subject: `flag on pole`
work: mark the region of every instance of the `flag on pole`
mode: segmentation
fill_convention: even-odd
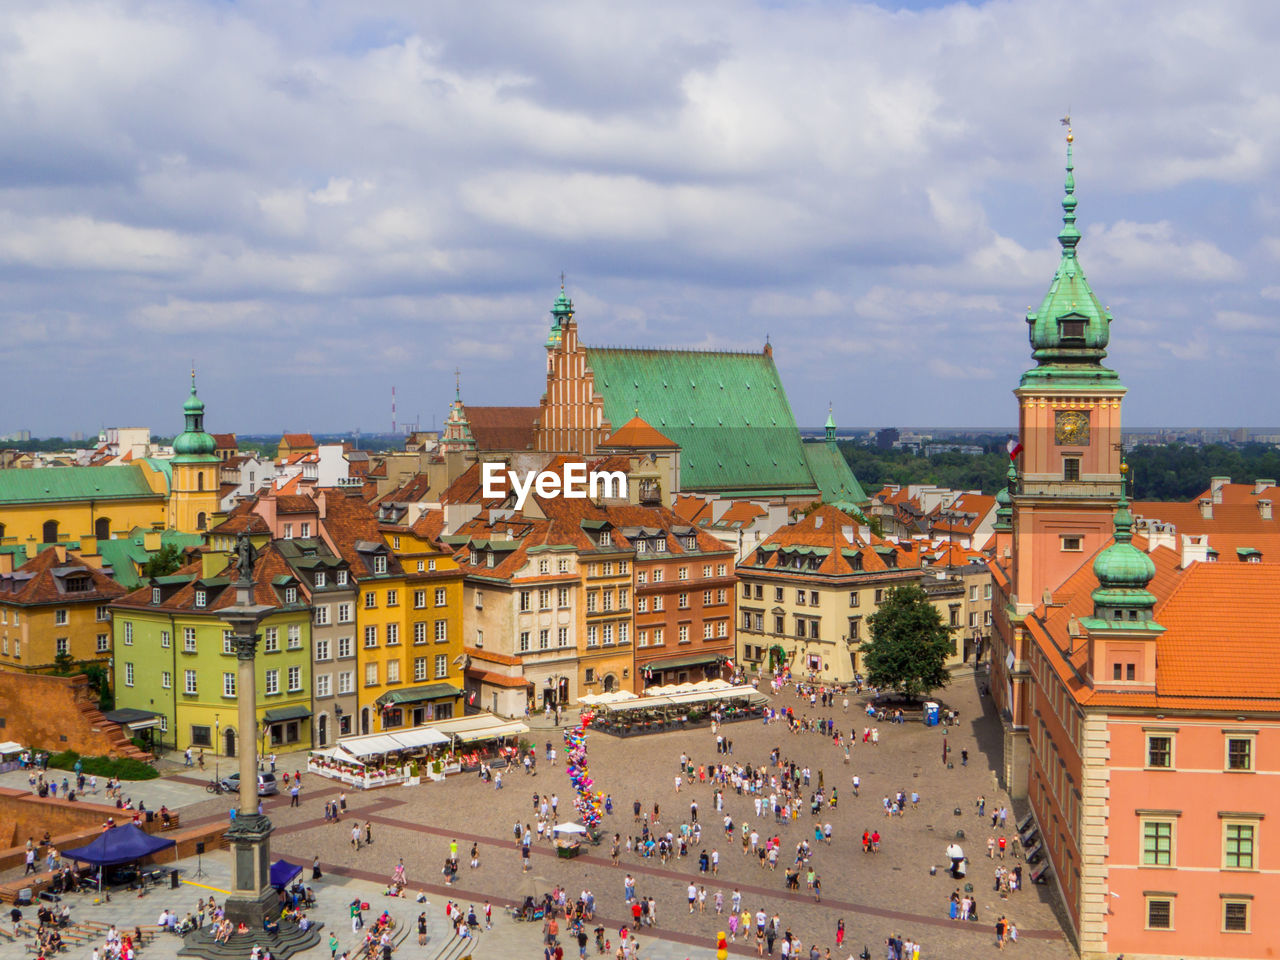
[[[1010,436],[1007,443],[1006,447],[1010,460],[1014,461],[1023,450],[1023,446],[1017,438]]]

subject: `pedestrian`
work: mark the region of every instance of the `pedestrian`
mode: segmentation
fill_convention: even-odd
[[[331,960],[336,960],[339,945],[339,941],[335,932],[331,931],[328,940],[328,945],[331,952]],[[420,940],[420,943],[425,943],[425,941]]]
[[[296,782],[290,789],[290,807],[299,807],[300,805],[299,788]]]
[[[359,823],[353,824],[351,835],[351,844],[357,852],[360,848],[360,832]]]
[[[365,845],[372,845],[372,829],[370,821],[366,821],[364,825],[365,839]]]
[[[184,767],[190,767],[193,765],[193,753],[190,746],[185,750],[184,757]]]
[[[842,918],[838,920],[835,937],[835,941],[837,949],[840,949],[843,943],[845,932],[845,924]],[[847,698],[845,702],[847,708]]]
[[[323,876],[318,855],[313,856],[312,871],[311,876],[312,880],[320,880]]]

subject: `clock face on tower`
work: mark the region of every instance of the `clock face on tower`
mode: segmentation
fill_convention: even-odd
[[[1055,428],[1055,440],[1058,445],[1088,445],[1090,437],[1090,419],[1088,413],[1083,411],[1058,411],[1056,415]]]

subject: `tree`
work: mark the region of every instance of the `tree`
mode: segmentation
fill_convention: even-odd
[[[98,695],[99,701],[99,709],[105,712],[114,709],[114,696],[111,686],[109,673],[103,665],[96,663],[84,665],[83,672],[87,679],[90,689]]]
[[[141,572],[142,579],[164,576],[171,574],[178,570],[181,565],[181,552],[175,544],[164,544],[157,553],[152,556],[142,565]]]
[[[955,650],[951,627],[944,624],[937,608],[931,604],[922,588],[913,584],[890,590],[876,612],[868,618],[870,640],[861,645],[869,683],[881,689],[895,690],[914,698],[947,685],[950,679],[945,663]]]

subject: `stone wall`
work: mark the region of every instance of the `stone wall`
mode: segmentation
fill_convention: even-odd
[[[62,677],[0,671],[0,740],[9,740],[55,753],[70,749],[87,756],[107,756],[135,753],[119,726],[106,720],[97,710],[97,701],[84,676]]]

